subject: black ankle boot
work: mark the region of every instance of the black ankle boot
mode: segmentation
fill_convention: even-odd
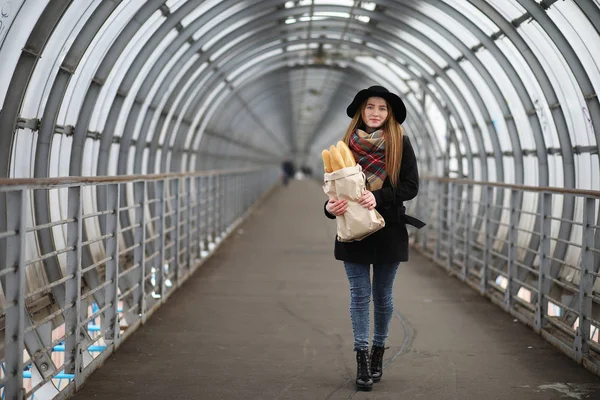
[[[383,368],[383,359],[385,348],[373,345],[371,351],[370,360],[371,362],[370,369],[373,382],[378,382],[381,380]]]
[[[369,357],[368,350],[356,350],[357,369],[357,373],[356,384],[357,390],[369,391],[372,389],[373,381],[371,378],[370,372]]]

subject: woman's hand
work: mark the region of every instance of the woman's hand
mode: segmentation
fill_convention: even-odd
[[[344,214],[347,210],[348,204],[347,200],[341,199],[343,200],[338,200],[333,198],[328,201],[326,208],[329,213],[336,216],[340,216]]]
[[[376,201],[375,197],[371,191],[365,191],[365,192],[361,198],[358,202],[361,206],[369,210],[371,210],[375,209],[376,205]]]

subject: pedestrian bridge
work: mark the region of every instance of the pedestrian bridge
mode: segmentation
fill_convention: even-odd
[[[272,0],[250,1],[216,0],[0,0],[0,398],[13,400],[82,398],[267,399],[600,399],[600,297],[597,278],[600,271],[600,57],[600,6],[593,0]],[[407,204],[408,213],[428,223],[421,231],[410,228],[411,258],[401,266],[394,291],[396,309],[384,363],[384,379],[369,393],[355,392],[348,284],[340,262],[332,258],[336,222],[324,218],[321,151],[340,140],[349,122],[345,109],[358,90],[380,84],[401,96],[409,112],[403,126],[415,149],[421,178],[419,196]],[[281,165],[288,160],[299,171],[287,187],[281,184]]]

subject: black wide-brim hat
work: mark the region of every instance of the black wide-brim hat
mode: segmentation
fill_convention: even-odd
[[[379,97],[383,98],[387,101],[391,108],[396,120],[400,124],[402,124],[406,118],[406,108],[403,102],[399,96],[389,91],[385,87],[379,86],[372,86],[367,89],[363,89],[356,94],[353,101],[347,108],[347,115],[352,119],[364,101],[371,97]]]

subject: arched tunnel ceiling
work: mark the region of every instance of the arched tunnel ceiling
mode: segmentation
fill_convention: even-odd
[[[13,177],[157,173],[280,163],[286,157],[320,170],[320,151],[340,138],[349,122],[344,110],[358,89],[379,83],[402,95],[409,111],[404,127],[414,141],[423,173],[529,184],[600,189],[598,146],[600,139],[600,107],[597,94],[600,83],[600,4],[595,0],[390,0],[364,1],[342,0],[259,1],[207,0],[99,0],[84,2],[57,0],[48,2],[0,0],[0,176]]]

